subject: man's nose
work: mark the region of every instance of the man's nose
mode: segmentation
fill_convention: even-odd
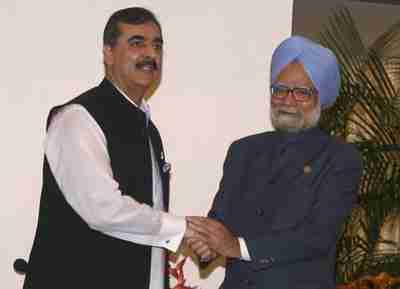
[[[297,105],[297,104],[294,94],[293,90],[289,90],[291,91],[288,91],[287,95],[282,99],[282,103],[286,105],[292,105],[290,106],[296,105]]]
[[[160,55],[160,51],[152,45],[146,45],[145,52],[146,56],[148,56],[152,58],[152,59],[156,59],[156,57]]]

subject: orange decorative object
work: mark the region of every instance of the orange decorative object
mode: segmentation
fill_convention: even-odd
[[[171,289],[197,289],[197,287],[191,287],[185,286],[186,279],[184,277],[183,267],[185,262],[186,262],[187,257],[186,257],[180,261],[174,268],[169,268],[169,274],[174,277],[177,281],[177,284]]]
[[[394,285],[399,284],[400,286],[400,278],[398,277],[394,277],[388,274],[388,273],[383,272],[376,276],[365,276],[348,284],[344,285],[339,285],[335,288],[338,289],[389,289]]]

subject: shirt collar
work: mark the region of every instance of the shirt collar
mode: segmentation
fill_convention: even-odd
[[[124,97],[125,98],[133,105],[138,108],[145,113],[147,122],[151,117],[150,108],[150,105],[143,99],[141,104],[140,106],[138,105],[127,96],[126,93],[110,80],[110,82]]]
[[[279,131],[277,132],[280,137],[283,144],[297,144],[302,143],[314,136],[318,135],[321,133],[319,128],[317,126],[314,127],[302,130],[298,132],[283,132]]]

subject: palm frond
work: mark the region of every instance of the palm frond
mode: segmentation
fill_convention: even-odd
[[[357,145],[363,157],[364,169],[359,191],[359,204],[345,223],[342,234],[337,244],[337,280],[342,283],[352,281],[363,275],[385,271],[389,273],[398,274],[393,268],[400,268],[400,241],[384,237],[383,232],[390,220],[398,218],[398,230],[400,236],[400,144],[400,105],[400,56],[395,53],[400,44],[400,21],[394,24],[369,47],[365,46],[350,13],[346,7],[341,6],[332,15],[320,36],[321,43],[334,51],[341,67],[342,85],[339,96],[334,106],[324,112],[321,117],[321,127],[331,134],[340,136]]]

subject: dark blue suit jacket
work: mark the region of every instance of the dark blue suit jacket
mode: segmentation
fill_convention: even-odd
[[[334,278],[336,243],[341,227],[356,201],[356,194],[362,172],[361,156],[353,145],[343,143],[316,128],[299,133],[289,133],[269,132],[251,136],[238,140],[230,146],[224,165],[224,173],[209,216],[220,220],[237,236],[244,237],[252,261],[233,259],[227,260],[225,281],[222,285],[223,289],[244,288],[299,289],[330,289],[335,287]]]

